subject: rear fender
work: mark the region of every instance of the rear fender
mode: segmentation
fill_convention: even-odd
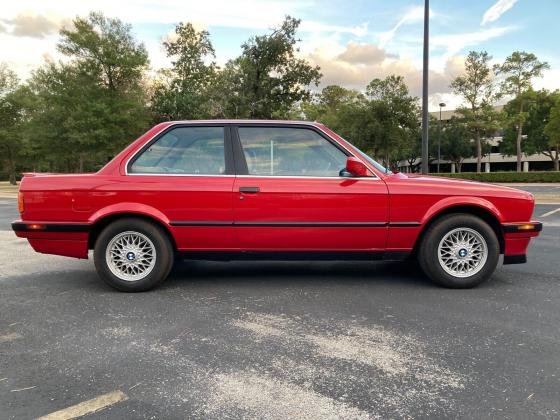
[[[88,223],[94,224],[100,220],[110,216],[121,214],[136,214],[149,217],[155,219],[169,228],[169,220],[166,215],[159,210],[150,206],[144,204],[131,202],[123,202],[121,203],[116,203],[98,210],[90,216]]]

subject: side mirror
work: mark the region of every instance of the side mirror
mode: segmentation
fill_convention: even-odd
[[[347,159],[345,171],[346,172],[355,177],[365,177],[369,175],[369,171],[365,164],[357,158],[350,155]]]

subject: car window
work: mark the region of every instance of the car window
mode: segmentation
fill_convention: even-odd
[[[337,177],[342,169],[346,166],[346,154],[330,142],[311,129],[288,127],[239,127],[239,136],[250,175],[277,176],[304,176]]]
[[[129,172],[134,173],[219,175],[225,173],[224,136],[224,127],[200,127],[192,126],[190,127],[177,127],[167,132],[145,150],[139,154],[130,166]]]

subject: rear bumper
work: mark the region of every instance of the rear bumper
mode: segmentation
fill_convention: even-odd
[[[32,247],[36,252],[87,259],[88,257],[88,244],[90,225],[83,223],[63,223],[41,222],[32,222],[17,220],[12,223],[12,228],[17,236],[22,238],[26,238]]]
[[[19,220],[12,222],[12,228],[16,233],[16,235],[21,236],[17,233],[24,232],[89,232],[90,228],[90,225],[86,223],[64,223],[42,222],[24,222]]]
[[[502,229],[504,241],[504,257],[503,264],[518,264],[527,262],[526,251],[532,237],[538,236],[542,230],[542,223],[537,221],[530,221],[532,222],[518,223],[510,223],[502,224]]]

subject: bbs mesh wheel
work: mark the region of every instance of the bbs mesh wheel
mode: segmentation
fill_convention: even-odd
[[[115,221],[106,227],[101,233],[97,239],[94,250],[94,261],[97,272],[106,283],[119,290],[129,292],[137,292],[149,290],[164,280],[168,275],[172,267],[174,258],[173,248],[166,233],[158,226],[142,219],[128,218]]]
[[[441,286],[453,288],[468,288],[476,286],[489,278],[494,271],[498,262],[500,253],[498,239],[493,229],[484,221],[476,216],[460,213],[462,214],[451,214],[443,217],[428,228],[423,237],[418,254],[419,263],[423,270],[430,279]]]

